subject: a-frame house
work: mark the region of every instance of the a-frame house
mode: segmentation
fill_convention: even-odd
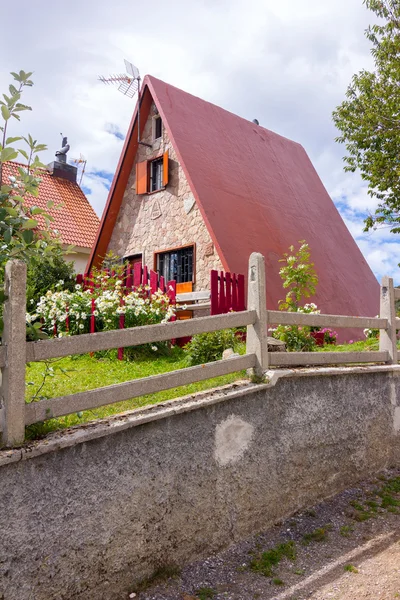
[[[317,293],[314,300],[324,313],[375,316],[378,311],[379,289],[378,283],[324,187],[309,158],[301,145],[150,76],[143,80],[140,109],[140,134],[138,143],[138,106],[133,116],[110,191],[96,242],[88,266],[99,265],[107,251],[111,250],[122,258],[145,263],[168,279],[175,278],[181,291],[209,288],[210,268],[246,274],[249,255],[255,250],[266,256],[267,304],[273,309],[284,294],[279,273],[280,259],[289,246],[303,239],[309,243],[319,278]]]

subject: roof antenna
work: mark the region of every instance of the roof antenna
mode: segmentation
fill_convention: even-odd
[[[137,91],[138,97],[138,143],[147,146],[152,147],[151,145],[140,141],[140,116],[141,94],[140,83],[141,85],[141,77],[138,68],[124,58],[126,74],[120,74],[110,75],[109,77],[99,76],[99,80],[105,84],[117,85],[119,91],[130,98],[133,98]]]
[[[79,184],[77,184],[81,187],[82,182],[86,167],[87,163],[87,160],[81,153],[80,156],[81,157],[72,159],[72,162],[76,165],[79,171],[80,165],[83,165],[83,167],[80,174]]]

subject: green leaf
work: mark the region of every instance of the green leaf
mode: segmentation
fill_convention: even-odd
[[[6,105],[3,104],[1,107],[1,112],[4,120],[6,121],[11,117],[10,112]]]
[[[28,161],[29,161],[29,157],[27,152],[24,150],[23,149],[19,149],[18,152]]]
[[[38,224],[37,220],[33,219],[26,219],[28,220],[24,221],[21,227],[24,230],[29,230],[34,229],[36,228]]]
[[[3,238],[6,244],[9,244],[11,242],[12,234],[10,229],[6,229],[3,235]]]
[[[18,153],[15,149],[11,148],[4,148],[0,153],[0,162],[4,163],[13,160],[18,157]]]
[[[23,138],[20,136],[18,137],[11,137],[7,138],[6,143],[6,145],[9,145],[15,143],[17,141],[19,141]]]
[[[23,240],[24,240],[26,244],[28,244],[32,243],[34,235],[32,230],[31,229],[29,230],[24,230],[22,233]]]
[[[38,207],[32,207],[30,212],[31,212],[32,215],[41,215],[45,213],[44,209],[42,209]]]
[[[18,218],[18,212],[15,208],[11,207],[5,207],[5,211],[11,216],[16,218],[17,216]]]

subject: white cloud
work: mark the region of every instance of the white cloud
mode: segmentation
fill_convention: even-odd
[[[126,133],[135,102],[119,94],[115,88],[102,85],[97,79],[99,75],[123,71],[123,58],[128,58],[138,65],[143,76],[147,72],[249,119],[257,117],[262,125],[301,143],[309,154],[328,191],[338,204],[348,226],[377,275],[390,268],[392,274],[397,271],[395,255],[399,246],[387,231],[368,234],[362,232],[362,216],[375,209],[375,202],[366,194],[365,183],[356,175],[344,173],[342,159],[345,149],[334,142],[337,133],[331,119],[332,110],[343,100],[346,88],[354,72],[371,66],[370,47],[362,32],[374,16],[364,8],[362,0],[279,0],[205,0],[198,2],[153,0],[152,4],[129,0],[116,0],[111,4],[106,0],[72,0],[63,5],[47,0],[38,5],[27,0],[20,0],[19,4],[8,3],[2,8],[3,40],[0,61],[0,90],[4,90],[9,80],[7,72],[21,68],[34,71],[35,87],[27,91],[26,100],[35,110],[23,116],[21,127],[16,126],[14,131],[30,132],[50,147],[43,160],[50,162],[60,144],[60,132],[68,136],[72,157],[86,156],[88,163],[84,186],[92,191],[88,197],[99,214],[105,202],[107,178],[103,174],[114,172],[123,144],[112,132]]]

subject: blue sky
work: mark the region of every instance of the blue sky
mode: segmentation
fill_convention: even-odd
[[[143,75],[149,73],[250,120],[256,117],[263,126],[301,143],[308,153],[324,184],[377,277],[388,273],[400,284],[398,261],[400,238],[384,230],[363,234],[363,219],[376,205],[367,194],[365,184],[357,174],[344,173],[342,159],[345,149],[333,141],[337,133],[331,119],[332,110],[344,99],[346,88],[355,72],[372,66],[369,44],[362,33],[373,17],[359,0],[206,0],[172,0],[168,3],[155,0],[150,5],[133,0],[115,0],[111,8],[107,0],[71,0],[63,7],[47,0],[42,0],[40,12],[29,0],[20,0],[19,5],[8,3],[2,9],[3,22],[18,22],[18,44],[12,27],[4,27],[0,69],[0,90],[9,84],[8,71],[22,69],[34,71],[34,87],[27,92],[25,100],[34,108],[14,130],[14,134],[29,132],[49,147],[42,160],[50,163],[61,142],[60,132],[67,136],[71,147],[69,158],[85,157],[88,165],[82,185],[97,213],[101,215],[134,107],[134,101],[122,95],[112,86],[105,86],[98,81],[98,76],[124,72],[124,57],[135,63]]]

